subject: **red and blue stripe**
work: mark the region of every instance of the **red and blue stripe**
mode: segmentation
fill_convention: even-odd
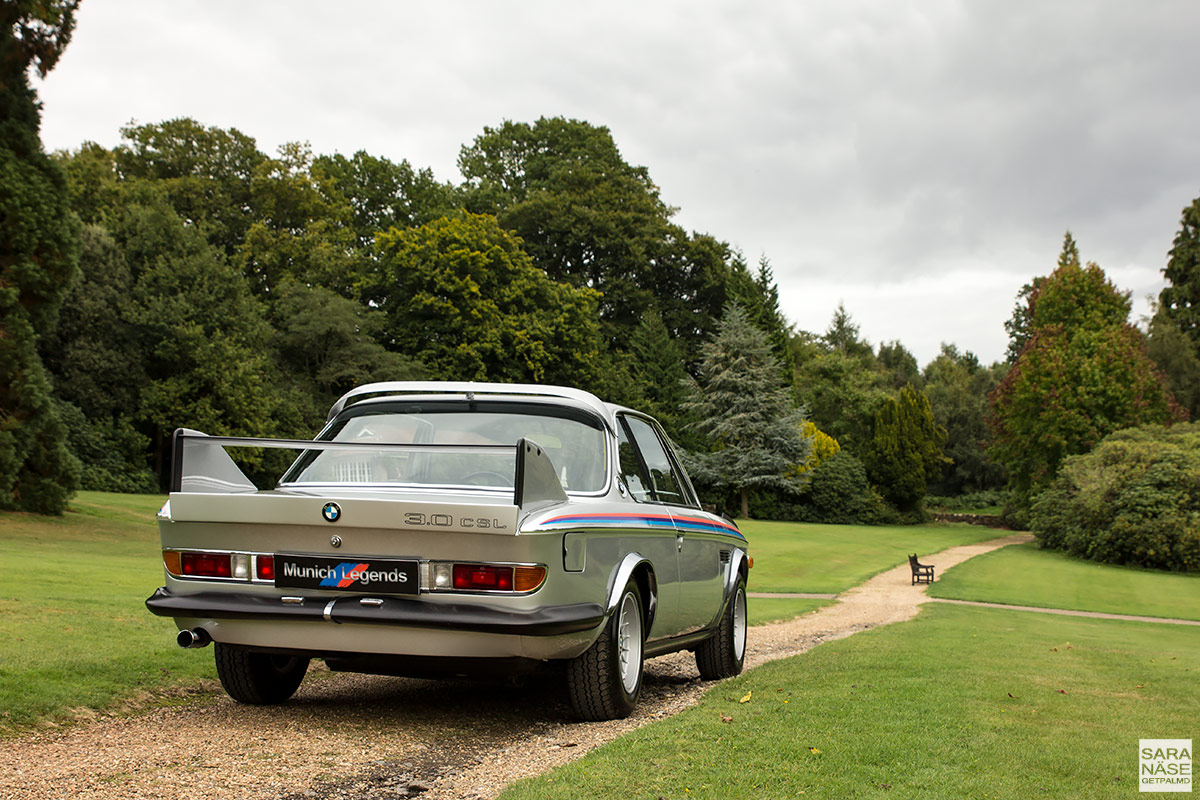
[[[671,528],[699,532],[724,533],[745,540],[745,536],[733,525],[704,518],[662,515],[625,513],[595,513],[591,514],[574,514],[555,517],[545,520],[542,525],[580,524],[587,525],[643,525],[654,528]]]

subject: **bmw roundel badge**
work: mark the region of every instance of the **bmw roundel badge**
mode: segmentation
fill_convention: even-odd
[[[329,502],[324,505],[321,512],[323,517],[329,522],[337,522],[340,518],[342,513],[339,505],[333,502]]]

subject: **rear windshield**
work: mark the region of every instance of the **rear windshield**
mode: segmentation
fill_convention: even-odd
[[[513,488],[515,468],[515,446],[521,436],[539,444],[548,454],[565,489],[574,492],[597,492],[604,488],[606,480],[605,438],[600,423],[549,413],[532,413],[528,410],[447,410],[425,409],[415,412],[366,410],[339,422],[325,432],[319,439],[338,442],[432,445],[503,445],[503,449],[462,451],[377,450],[365,449],[311,451],[302,456],[283,478],[284,483],[395,485]]]

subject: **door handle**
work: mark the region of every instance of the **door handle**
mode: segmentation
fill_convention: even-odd
[[[683,534],[679,533],[676,538],[677,552],[682,552],[684,540]]]

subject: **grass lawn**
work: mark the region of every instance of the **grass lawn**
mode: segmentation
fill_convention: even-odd
[[[155,513],[165,498],[154,495],[127,495],[81,492],[62,518],[13,513],[0,514],[0,687],[0,733],[23,729],[38,721],[71,719],[75,709],[106,709],[147,690],[216,676],[211,658],[177,648],[172,623],[149,614],[142,603],[163,580]]]
[[[1138,796],[1138,738],[1200,738],[1200,638],[1194,629],[1180,626],[1062,617],[990,609],[927,605],[914,621],[880,628],[819,647],[803,655],[764,666],[714,687],[697,707],[635,731],[567,766],[511,786],[501,800],[592,797],[677,798],[1013,798],[1102,798]]]
[[[905,562],[908,554],[927,555],[952,546],[1002,537],[1006,532],[966,524],[884,527],[826,525],[748,520],[739,520],[738,524],[748,539],[755,565],[750,573],[749,590],[757,592],[842,592],[885,570]]]
[[[788,598],[747,598],[747,605],[748,621],[750,625],[759,625],[784,620],[788,620],[830,604],[836,600],[820,599]]]
[[[1188,575],[1103,564],[1074,558],[1053,550],[1040,550],[1033,544],[1008,547],[974,558],[946,572],[929,589],[930,596],[1045,607],[1200,620],[1200,575]]]

